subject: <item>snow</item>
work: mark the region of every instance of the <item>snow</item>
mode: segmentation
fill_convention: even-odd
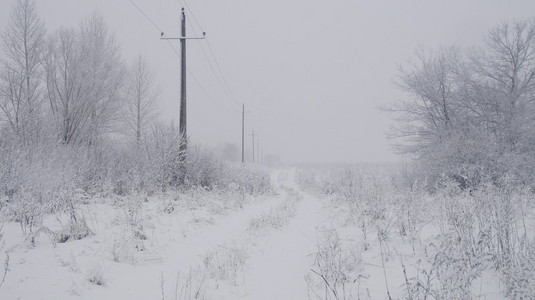
[[[184,211],[169,215],[160,213],[157,208],[158,203],[145,203],[144,210],[147,215],[151,216],[152,232],[148,233],[147,251],[132,262],[114,262],[109,253],[110,244],[121,235],[120,229],[117,235],[113,223],[117,211],[113,212],[108,205],[90,205],[87,209],[92,217],[96,235],[90,238],[59,244],[55,248],[42,236],[38,245],[34,248],[27,246],[24,241],[19,240],[10,256],[10,269],[0,293],[10,299],[62,299],[78,296],[90,299],[152,299],[161,297],[161,278],[168,280],[174,279],[178,273],[185,274],[201,260],[200,254],[205,252],[233,239],[247,228],[249,219],[279,203],[281,198],[274,196],[267,199],[257,200],[229,215],[215,215],[205,210]],[[7,243],[10,247],[21,236],[19,227],[12,223],[4,227]],[[96,268],[100,268],[104,278],[104,286],[99,286],[88,282],[87,277]],[[208,221],[213,217],[216,221]]]
[[[258,243],[255,254],[248,262],[248,267],[245,272],[245,281],[242,288],[245,292],[241,299],[307,299],[307,286],[304,278],[313,264],[314,254],[316,250],[315,240],[316,230],[323,220],[320,212],[323,205],[319,199],[302,191],[298,191],[302,199],[299,204],[297,214],[287,227],[267,237]],[[289,182],[289,188],[299,190],[294,182]]]
[[[157,195],[141,200],[140,220],[146,239],[135,239],[125,221],[129,205],[124,199],[111,204],[109,199],[84,205],[82,210],[89,226],[95,235],[82,239],[55,244],[44,234],[40,235],[35,246],[23,240],[20,228],[14,223],[7,223],[3,226],[5,249],[9,249],[9,270],[4,283],[0,288],[0,299],[297,299],[327,299],[321,278],[311,270],[321,272],[316,254],[327,249],[340,257],[340,271],[355,279],[340,290],[348,295],[345,299],[387,299],[385,272],[392,299],[405,298],[405,282],[401,262],[407,266],[407,272],[413,274],[422,257],[415,256],[409,243],[395,236],[380,248],[376,236],[370,234],[365,241],[359,226],[344,224],[345,207],[333,205],[332,199],[304,190],[296,184],[296,169],[273,170],[272,178],[275,188],[274,194],[250,197],[240,202],[235,194],[220,195],[199,191],[189,195]],[[473,285],[473,295],[486,299],[503,299],[499,275],[486,270]],[[44,221],[51,230],[58,230],[65,221],[55,216],[50,216]],[[438,229],[433,226],[424,226],[421,237],[434,236]],[[390,254],[385,258],[381,256],[383,252]],[[365,249],[365,242],[373,244]],[[173,206],[172,211],[164,209]]]
[[[247,293],[245,299],[306,299],[307,286],[304,278],[311,266],[315,249],[314,239],[315,229],[317,225],[319,207],[317,200],[305,199],[295,220],[287,229],[263,243],[261,253],[250,260],[250,268],[246,273],[245,289]]]

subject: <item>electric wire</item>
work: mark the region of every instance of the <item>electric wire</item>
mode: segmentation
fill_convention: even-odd
[[[220,65],[212,46],[211,45],[208,38],[205,39],[211,54],[219,72],[223,80],[225,87],[229,93],[231,97],[232,101],[239,105],[239,104],[234,98],[234,94],[228,83]],[[195,23],[196,23],[200,30],[204,32],[203,28],[202,27],[195,16],[195,15],[189,6],[187,2],[187,0],[178,0],[182,2],[191,15]]]
[[[188,73],[194,80],[201,90],[207,97],[210,101],[217,104],[218,106],[223,107],[222,104],[216,101],[210,96],[206,90],[200,83],[195,76],[189,69],[190,68],[186,68],[186,69]],[[145,12],[131,0],[127,0],[153,25],[160,33],[163,33],[163,31]],[[178,53],[176,49],[170,41],[171,40],[167,40],[167,41],[169,45],[172,49],[175,55],[180,59],[180,55]],[[236,110],[232,109],[233,113]],[[193,13],[190,12],[193,17]]]
[[[185,6],[189,12],[192,16],[195,22],[201,31],[204,31],[202,27],[193,13],[193,12],[190,8],[186,0],[182,0],[185,5]]]
[[[232,96],[233,94],[232,90],[230,87],[222,71],[222,69],[214,53],[214,51],[208,39],[206,39],[207,44],[216,64],[217,67],[220,73],[227,88],[231,94]]]
[[[128,0],[147,20],[157,29],[158,29],[158,31],[163,33],[163,29],[162,31],[161,28],[152,21],[152,19],[147,16],[132,0]]]
[[[217,67],[218,72],[216,72],[211,61],[206,53],[205,49],[201,43],[199,43],[200,48],[202,53],[210,68],[214,76],[217,80],[222,86],[229,98],[233,103],[235,105],[240,106],[241,104],[237,101],[235,99],[233,92],[224,75],[217,59],[214,54],[214,52],[209,43],[206,37],[206,41],[213,59]],[[186,0],[179,0],[185,7],[189,13],[192,17],[195,23],[202,32],[204,31],[187,2]],[[197,32],[193,23],[192,23],[189,18],[187,20],[189,24],[195,35],[197,35]]]
[[[236,112],[237,111],[233,109],[229,109],[229,108],[224,106],[220,103],[214,100],[206,90],[200,83],[200,82],[187,66],[186,69],[188,73],[196,83],[201,90],[210,101],[222,108],[232,112]],[[169,44],[173,50],[174,53],[178,59],[180,59],[180,55],[176,49],[168,39]]]
[[[214,77],[219,83],[223,88],[229,99],[233,102],[232,105],[237,104],[238,106],[238,104],[234,99],[233,95],[226,90],[224,84],[224,83],[220,76],[216,71],[212,63],[207,54],[207,52],[203,46],[202,43],[198,44],[201,50],[201,52],[209,67]],[[195,28],[191,22],[189,22],[189,18],[187,23],[190,23],[191,29],[192,29],[195,35],[197,35],[197,30],[196,32]]]

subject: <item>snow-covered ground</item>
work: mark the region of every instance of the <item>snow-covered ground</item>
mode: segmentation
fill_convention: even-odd
[[[162,195],[133,200],[117,199],[113,205],[102,202],[83,205],[82,213],[94,235],[83,239],[56,244],[46,232],[39,234],[34,245],[25,239],[18,224],[6,223],[3,227],[5,246],[9,254],[9,269],[0,291],[1,299],[194,299],[197,292],[210,299],[235,298],[253,299],[298,298],[306,292],[303,277],[308,267],[307,261],[313,250],[314,231],[318,221],[319,199],[306,197],[305,201],[295,182],[293,170],[274,171],[275,192],[268,196],[249,197],[239,194],[217,195],[202,191],[173,195]],[[66,222],[60,216],[49,216],[44,223],[52,231],[59,231]],[[133,217],[140,226],[141,238],[135,235],[136,229],[129,225]],[[140,205],[133,216],[132,210],[134,205]],[[231,255],[238,255],[235,265]]]
[[[406,282],[403,265],[411,275],[422,261],[406,239],[392,238],[386,243],[378,242],[378,236],[364,236],[358,222],[352,225],[347,222],[347,207],[335,204],[329,197],[303,190],[296,182],[296,169],[273,170],[272,179],[275,190],[272,194],[253,197],[239,192],[219,194],[201,190],[139,198],[96,201],[83,205],[81,211],[94,235],[78,240],[55,244],[46,231],[39,234],[34,244],[24,239],[19,226],[14,223],[5,223],[2,230],[9,261],[5,280],[0,287],[0,299],[388,299],[388,292],[393,299],[407,299]],[[485,272],[472,284],[473,294],[482,299],[503,299],[497,274]],[[44,222],[51,231],[58,231],[66,223],[61,216],[49,216]],[[420,238],[434,234],[437,229],[432,226],[423,226]]]

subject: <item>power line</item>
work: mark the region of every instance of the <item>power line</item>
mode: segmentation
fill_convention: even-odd
[[[215,55],[212,47],[208,40],[206,40],[213,59],[221,76],[221,79],[217,74],[201,43],[200,46],[204,57],[208,63],[213,74],[220,84],[222,79],[226,88],[225,93],[226,91],[232,101],[239,105],[234,98],[233,93],[222,71],[222,69]],[[223,108],[226,108],[212,98],[200,83],[191,71],[186,67],[183,61],[182,77],[185,78],[184,68],[193,79],[209,100],[214,103]],[[164,36],[163,30],[154,22],[131,0],[128,1],[135,6],[138,11]],[[245,104],[242,103],[242,162],[244,162],[244,130]],[[186,0],[183,0],[186,7],[192,16],[199,29],[203,32],[203,36],[205,35],[203,30],[193,12],[189,6]],[[168,38],[167,41],[178,59],[182,59],[182,57],[175,48]],[[183,29],[182,35],[185,36],[185,21],[187,21],[184,14],[184,9],[182,9],[183,19],[182,27]],[[191,22],[189,23],[196,36],[197,34],[195,28]],[[253,132],[253,162],[254,160],[254,130]],[[236,109],[231,111],[240,113]],[[182,110],[181,112],[181,121],[182,119]],[[184,134],[185,132],[185,125],[184,127]]]
[[[193,12],[190,8],[187,2],[187,0],[182,0],[184,3],[189,12],[193,18],[195,22],[201,31],[204,31],[202,27],[193,13]]]
[[[226,89],[229,94],[232,101],[237,105],[239,105],[239,104],[234,98],[234,94],[228,83],[220,65],[212,47],[207,37],[206,41],[211,54],[215,63],[220,74]],[[187,0],[178,0],[184,3],[189,12],[193,18],[193,19],[201,31],[204,31],[202,27],[195,16],[195,15],[189,6],[187,2]],[[195,33],[195,29],[193,29],[194,31]],[[201,48],[202,50],[202,46],[201,44]],[[204,49],[203,52],[204,54]]]
[[[223,87],[223,88],[228,95],[230,100],[236,105],[239,105],[238,101],[235,100],[234,95],[223,73],[219,63],[215,57],[214,52],[207,39],[206,39],[210,52],[219,72],[220,75],[216,72],[202,44],[199,44],[202,53],[205,59],[208,63],[211,70],[214,76]],[[181,3],[183,3],[189,12],[199,29],[204,32],[202,27],[195,16],[192,10],[189,6],[186,0],[180,0]],[[195,27],[188,18],[188,22],[195,34],[197,34]]]
[[[152,21],[153,20],[149,18],[132,0],[128,0],[147,20],[158,30],[158,31],[163,33],[163,29],[162,31],[161,28]]]
[[[188,67],[186,69],[188,73],[192,78],[201,90],[206,96],[209,100],[222,108],[226,109],[233,112],[240,112],[238,111],[233,109],[229,109],[229,108],[224,106],[220,103],[214,100],[206,90],[200,83],[200,82],[191,71]],[[176,49],[168,39],[169,46],[170,45],[178,59],[180,59],[180,55],[179,55],[177,50]]]
[[[214,60],[219,71],[227,88],[231,95],[233,95],[232,89],[230,87],[223,73],[220,65],[215,55],[212,47],[208,39],[206,39],[207,44]]]
[[[216,101],[210,96],[206,90],[200,83],[192,72],[187,67],[187,71],[189,74],[194,80],[201,90],[207,97],[208,99],[219,106],[223,108],[225,108],[222,104]],[[163,31],[144,11],[131,0],[128,0],[159,32],[163,33]],[[180,55],[178,53],[176,49],[170,41],[171,40],[167,40],[167,41],[169,45],[172,49],[175,55],[180,59]],[[195,33],[195,30],[192,26],[192,28]],[[236,110],[232,110],[233,112]]]
[[[233,99],[233,95],[228,92],[225,88],[224,84],[221,78],[215,70],[215,69],[205,50],[205,49],[201,43],[199,45],[204,58],[207,62],[214,77],[218,82],[222,85],[223,89],[228,96],[234,103],[234,105],[238,103]],[[193,25],[190,22],[191,27],[193,30],[196,35],[197,33]]]

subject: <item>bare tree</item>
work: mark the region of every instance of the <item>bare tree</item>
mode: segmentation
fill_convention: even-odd
[[[484,120],[491,132],[507,150],[515,151],[520,147],[525,146],[526,138],[532,136],[534,121],[533,117],[535,98],[535,19],[529,22],[525,21],[502,24],[492,29],[487,38],[488,51],[482,52],[474,58],[474,68],[478,76],[479,91],[479,97],[474,97],[474,107],[487,116]],[[532,144],[533,140],[531,138],[528,144]]]
[[[397,141],[397,148],[399,152],[417,154],[438,143],[442,142],[455,131],[457,125],[458,113],[456,109],[458,105],[458,93],[459,87],[458,78],[462,72],[461,55],[456,48],[441,49],[435,52],[427,52],[420,48],[416,56],[416,60],[408,69],[400,68],[400,79],[398,86],[409,95],[408,99],[402,100],[385,109],[395,113],[400,124],[392,130],[391,137]]]
[[[90,105],[90,101],[83,101],[83,97],[86,92],[81,82],[82,72],[81,50],[78,39],[74,30],[64,29],[59,29],[50,39],[46,66],[47,88],[51,111],[57,122],[61,135],[61,140],[67,144],[72,140],[82,124],[82,116],[86,115]]]
[[[106,133],[113,129],[121,103],[121,90],[123,83],[124,69],[118,46],[113,36],[108,30],[101,16],[95,13],[91,17],[85,20],[80,27],[79,31],[62,29],[55,33],[50,41],[46,64],[47,88],[51,111],[56,118],[62,141],[66,144],[92,143],[101,135]]]
[[[40,110],[43,98],[42,91],[42,75],[43,47],[46,33],[44,25],[37,13],[35,2],[31,0],[18,0],[12,11],[9,25],[2,37],[2,46],[5,56],[1,63],[2,68],[0,76],[0,108],[12,131],[16,135],[26,143],[38,137]]]
[[[155,115],[155,106],[159,92],[154,86],[154,75],[144,58],[140,55],[131,66],[128,79],[126,86],[126,112],[124,121],[127,127],[129,137],[133,137],[137,145],[144,139],[150,123]]]
[[[530,181],[535,171],[535,20],[530,22],[516,22],[500,25],[489,31],[486,48],[469,53],[470,60],[464,59],[468,56],[455,49],[443,49],[429,54],[419,51],[416,62],[407,70],[402,68],[399,86],[409,94],[408,98],[392,105],[388,110],[396,113],[399,124],[393,131],[391,136],[398,142],[398,150],[424,159],[426,168],[436,175],[447,174],[454,178],[463,186],[476,184],[486,177],[496,181],[504,174],[513,174],[521,181]]]
[[[111,131],[117,126],[118,114],[121,104],[121,93],[125,71],[124,64],[121,57],[119,45],[116,41],[114,36],[108,29],[101,15],[97,13],[93,13],[89,18],[82,22],[81,29],[81,36],[82,50],[86,59],[85,69],[87,73],[83,74],[87,77],[89,85],[89,96],[88,100],[92,102],[89,121],[89,141],[92,142],[100,135]]]

